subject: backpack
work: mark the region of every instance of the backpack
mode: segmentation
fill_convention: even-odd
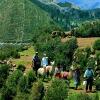
[[[87,76],[88,78],[93,77],[93,71],[92,70],[88,70],[87,72]]]

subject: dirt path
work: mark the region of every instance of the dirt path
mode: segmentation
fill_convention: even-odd
[[[25,72],[26,72],[31,69],[32,59],[32,58],[34,54],[34,48],[31,46],[32,47],[28,48],[29,49],[22,52],[19,52],[21,56],[19,59],[12,59],[12,62],[16,64],[18,66],[20,64],[21,64],[25,65],[26,69]]]

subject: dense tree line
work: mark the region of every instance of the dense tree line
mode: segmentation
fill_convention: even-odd
[[[100,25],[100,20],[96,20],[92,21],[87,21],[83,23],[78,27],[77,28],[72,30],[72,34],[77,37],[99,37],[100,35],[100,27],[99,29]]]

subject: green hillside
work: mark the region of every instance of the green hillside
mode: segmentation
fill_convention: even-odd
[[[77,7],[77,6],[69,4],[70,3],[64,3],[60,4],[54,3],[50,2],[52,3],[48,3],[40,2],[40,0],[30,0],[31,1],[41,8],[42,9],[47,12],[48,12],[51,18],[62,27],[62,29],[69,31],[70,29],[76,27],[80,25],[80,23],[81,23],[88,20],[100,19],[100,15],[99,12],[100,14],[100,9],[88,10],[82,10]],[[44,0],[46,2],[48,0]],[[65,7],[63,6],[67,6],[67,8]],[[41,0],[42,2],[43,0]]]
[[[70,7],[71,9],[72,5],[72,4],[67,2],[65,3],[58,3],[59,6],[64,7]]]
[[[33,39],[34,35],[39,34],[36,36],[38,36],[43,33],[47,33],[48,28],[49,29],[53,30],[52,28],[54,28],[55,26],[58,27],[58,25],[63,29],[66,31],[68,31],[72,28],[79,26],[80,24],[81,23],[87,20],[92,20],[100,18],[100,13],[99,15],[100,10],[98,9],[91,11],[93,10],[87,11],[83,11],[79,9],[72,8],[69,6],[67,10],[65,9],[60,9],[58,5],[56,4],[46,4],[37,0],[0,0],[0,42],[29,42]],[[54,27],[50,28],[52,26]],[[57,23],[56,25],[54,24]],[[68,6],[67,4],[66,6]]]
[[[24,40],[25,41],[29,41],[33,38],[33,34],[35,34],[41,32],[42,27],[44,28],[46,26],[50,26],[50,23],[52,23],[52,19],[48,16],[48,13],[44,11],[39,7],[33,3],[28,0],[0,0],[0,42],[19,42]]]

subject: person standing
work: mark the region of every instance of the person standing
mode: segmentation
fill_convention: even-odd
[[[32,63],[33,71],[34,69],[36,75],[37,77],[37,72],[41,65],[41,63],[40,59],[38,55],[38,52],[36,52],[33,58]]]
[[[62,69],[60,63],[58,63],[56,68],[55,66],[54,77],[55,75],[55,77],[60,79],[61,77],[61,73]]]
[[[46,76],[46,66],[48,66],[48,58],[44,52],[41,62],[41,66],[43,66],[44,70],[44,76]]]
[[[74,79],[75,90],[76,89],[77,91],[77,89],[80,84],[80,74],[81,76],[79,68],[76,68],[74,71],[73,75]]]
[[[91,67],[88,67],[85,72],[84,74],[84,78],[86,78],[86,89],[85,87],[87,93],[88,90],[88,88],[91,93],[92,91],[93,79],[94,73]]]

